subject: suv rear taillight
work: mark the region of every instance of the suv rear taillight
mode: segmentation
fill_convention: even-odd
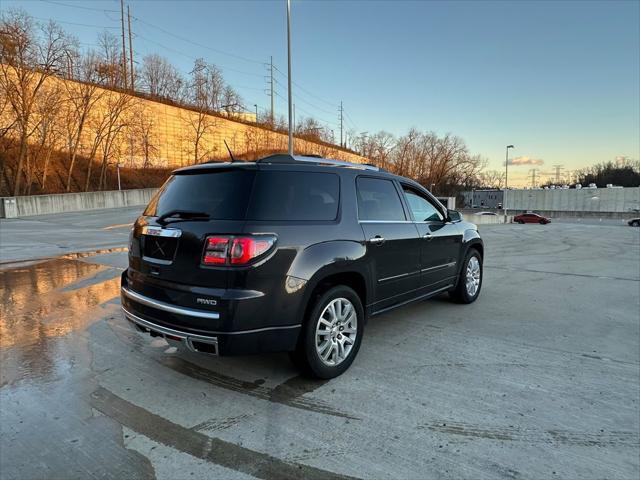
[[[220,236],[216,235],[207,237],[205,241],[205,248],[202,260],[203,265],[242,265],[247,264],[253,260],[269,251],[275,243],[276,237],[272,235],[246,236]]]

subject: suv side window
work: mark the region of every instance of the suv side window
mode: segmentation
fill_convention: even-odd
[[[394,184],[391,180],[366,177],[359,177],[357,180],[357,193],[358,215],[359,220],[378,221],[405,221],[406,217],[404,211],[400,198]]]
[[[444,217],[440,211],[431,202],[431,201],[415,190],[407,186],[403,185],[403,189],[410,209],[416,222],[421,222],[444,221]]]

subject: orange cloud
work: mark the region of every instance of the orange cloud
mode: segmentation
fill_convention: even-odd
[[[526,156],[521,156],[509,160],[509,165],[515,165],[513,166],[524,165],[541,165],[545,162],[541,159],[537,159]]]

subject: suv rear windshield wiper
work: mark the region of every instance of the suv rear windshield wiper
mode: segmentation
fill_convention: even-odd
[[[161,224],[166,224],[168,219],[172,218],[188,220],[206,220],[210,219],[210,215],[208,213],[188,210],[171,210],[159,216],[155,221]]]

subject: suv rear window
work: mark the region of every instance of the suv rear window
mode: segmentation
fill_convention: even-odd
[[[187,210],[208,213],[212,219],[227,220],[240,220],[245,218],[246,211],[255,171],[235,170],[190,174],[180,174],[171,176],[151,201],[143,215],[158,216],[174,210]]]
[[[302,172],[262,171],[257,174],[247,218],[251,220],[286,221],[331,221],[336,219],[339,205],[339,178],[336,174],[328,173]]]

